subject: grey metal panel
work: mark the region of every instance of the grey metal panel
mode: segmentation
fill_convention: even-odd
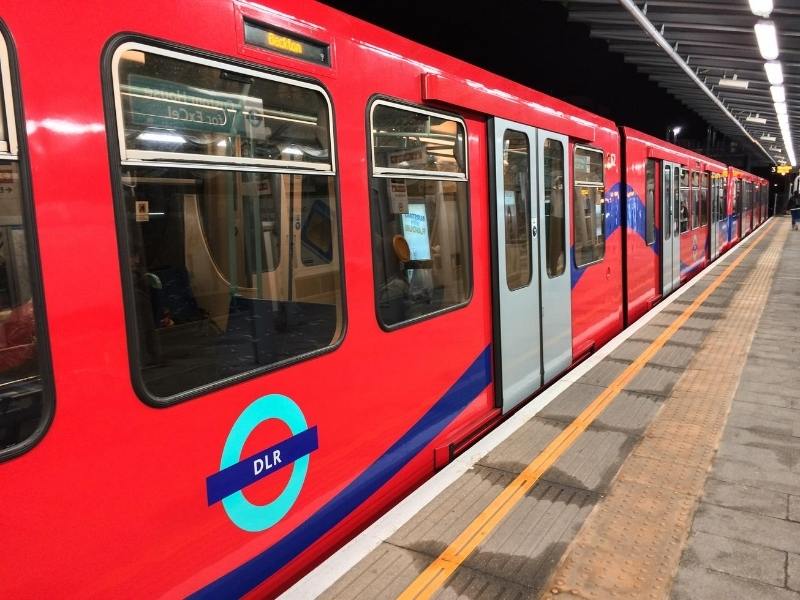
[[[679,227],[680,209],[680,171],[681,165],[672,164],[673,177],[672,182],[673,204],[673,212],[672,216],[673,220],[672,253],[672,290],[677,289],[680,285],[680,231]]]
[[[672,167],[670,163],[663,162],[661,173],[661,200],[660,200],[662,220],[661,260],[662,266],[662,293],[664,297],[673,290],[672,265],[672,251],[673,247],[672,240],[673,234],[672,197]]]
[[[534,234],[534,222],[531,223],[531,260],[532,276],[528,286],[512,291],[508,288],[506,274],[506,255],[505,208],[503,170],[503,136],[508,129],[524,133],[528,137],[530,173],[529,181],[530,215],[538,215],[538,188],[532,184],[537,180],[536,143],[536,129],[496,118],[493,123],[495,155],[493,163],[495,172],[494,208],[496,212],[497,268],[495,284],[498,290],[499,316],[500,348],[495,350],[500,352],[502,391],[502,408],[505,413],[533,394],[542,384],[540,338],[539,261],[537,240]]]
[[[718,247],[717,243],[718,239],[718,231],[719,225],[718,221],[719,217],[718,210],[718,204],[717,200],[719,192],[719,179],[712,179],[711,202],[711,216],[709,226],[709,240],[710,258],[712,261],[718,257]]]
[[[539,238],[539,248],[542,312],[542,345],[543,375],[545,384],[571,365],[572,359],[571,303],[571,261],[569,244],[571,227],[570,222],[570,208],[571,190],[568,184],[570,180],[569,140],[566,136],[539,129],[537,147],[539,219],[541,234]],[[546,228],[543,165],[544,157],[543,153],[544,143],[548,138],[561,142],[563,150],[564,166],[564,218],[563,222],[564,250],[564,270],[559,276],[551,277],[547,274],[546,251],[548,241]]]

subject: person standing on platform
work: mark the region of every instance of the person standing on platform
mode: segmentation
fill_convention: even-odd
[[[798,222],[800,222],[800,192],[794,191],[791,196],[788,203],[788,207],[790,211],[791,215],[792,223],[792,230],[798,230]]]

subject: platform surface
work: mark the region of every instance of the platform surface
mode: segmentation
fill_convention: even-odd
[[[791,232],[788,219],[774,218],[626,334],[626,340],[599,354],[596,364],[577,369],[551,390],[552,400],[532,417],[506,427],[511,433],[491,450],[476,454],[451,482],[412,515],[401,506],[353,542],[287,592],[285,598],[367,599],[378,598],[595,598],[710,599],[767,598],[800,600],[800,232]]]

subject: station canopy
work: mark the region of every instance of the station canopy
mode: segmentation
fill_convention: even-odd
[[[558,0],[568,8],[570,20],[589,25],[592,37],[605,40],[612,52],[618,53],[719,131],[739,142],[756,164],[795,163],[792,141],[800,139],[800,0],[764,0]],[[776,48],[772,47],[771,30],[774,26]],[[789,118],[778,116],[783,111]]]

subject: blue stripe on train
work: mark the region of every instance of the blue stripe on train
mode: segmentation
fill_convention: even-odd
[[[453,421],[456,416],[491,383],[491,346],[488,346],[437,402],[398,440],[382,455],[344,489],[303,523],[276,543],[245,563],[191,595],[190,598],[225,598],[240,597],[274,574],[318,540],[357,508],[386,483]]]
[[[646,241],[646,209],[641,199],[632,187],[628,185],[626,191],[627,229],[634,232]],[[621,225],[620,216],[620,195],[621,183],[616,183],[609,191],[605,198],[606,206],[605,236],[607,240],[615,230]],[[571,260],[571,288],[575,287],[583,274],[588,267],[581,268],[576,266],[574,245],[570,248]],[[661,237],[659,228],[655,228],[655,241],[649,246],[656,255],[660,257],[661,247]]]

